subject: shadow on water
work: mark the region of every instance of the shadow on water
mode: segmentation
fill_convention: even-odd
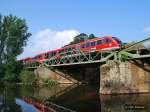
[[[33,101],[25,101],[25,97],[33,98],[31,99],[33,100],[44,104],[44,102],[53,102],[53,103],[78,112],[149,112],[150,108],[150,95],[149,93],[145,94],[134,94],[114,95],[99,95],[97,87],[93,86],[85,85],[57,85],[49,88],[47,87],[41,87],[39,88],[31,86],[25,86],[9,85],[5,85],[0,87],[0,112],[35,112],[38,110],[37,106],[33,105]]]

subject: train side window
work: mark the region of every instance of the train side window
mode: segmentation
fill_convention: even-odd
[[[48,58],[52,58],[50,57],[52,56],[50,52],[48,55]]]
[[[85,44],[82,44],[82,48],[85,48]]]
[[[76,49],[74,48],[76,47],[72,47],[72,50]]]
[[[90,43],[86,43],[86,48],[89,47],[90,47]]]
[[[109,39],[103,39],[102,42],[103,44],[110,43],[111,43],[111,40]]]
[[[91,46],[95,46],[96,44],[95,40],[94,42],[91,42]]]
[[[106,43],[111,43],[112,41],[113,40],[107,39],[106,38]]]
[[[98,45],[102,44],[102,40],[98,40],[97,42],[97,46]]]
[[[70,52],[71,50],[71,48],[69,48],[68,47],[67,52]]]
[[[51,58],[53,56],[53,52],[51,52]]]
[[[108,41],[106,39],[102,39],[102,44],[104,44]]]
[[[68,52],[68,48],[66,48],[65,51]]]

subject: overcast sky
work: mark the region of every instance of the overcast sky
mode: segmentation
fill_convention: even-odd
[[[119,37],[123,42],[136,41],[141,40],[150,35],[150,0],[0,0],[0,14],[5,15],[12,14],[22,18],[26,19],[29,29],[32,34],[31,38],[29,39],[28,44],[25,48],[23,54],[20,55],[19,58],[33,56],[42,52],[43,52],[58,48],[70,42],[73,38],[75,36],[80,33],[85,33],[89,34],[93,33],[99,37],[107,35]]]

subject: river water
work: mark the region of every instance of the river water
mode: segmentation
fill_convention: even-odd
[[[149,93],[145,94],[139,94],[111,95],[99,95],[98,88],[97,86],[83,85],[74,85],[64,84],[58,85],[51,87],[36,87],[29,85],[20,85],[13,84],[9,85],[1,85],[0,90],[0,112],[38,112],[43,111],[42,108],[49,108],[44,110],[46,111],[51,110],[52,112],[52,108],[61,108],[59,109],[55,109],[59,112],[67,112],[71,111],[78,112],[150,112],[150,95]]]

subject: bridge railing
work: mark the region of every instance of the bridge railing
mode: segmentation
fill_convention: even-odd
[[[81,49],[73,49],[69,51],[65,51],[61,53],[56,53],[58,54],[50,58],[43,60],[39,61],[35,61],[25,62],[24,63],[25,68],[32,68],[46,66],[48,67],[53,66],[60,66],[69,65],[82,64],[95,63],[104,62],[110,58],[114,55],[112,52],[112,51],[96,50],[90,49],[92,50],[86,50],[82,51]]]

